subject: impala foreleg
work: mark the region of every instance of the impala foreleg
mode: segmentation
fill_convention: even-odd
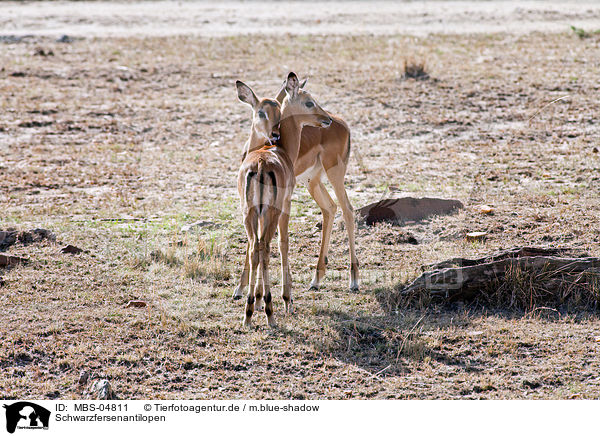
[[[279,244],[281,260],[282,280],[282,297],[284,301],[286,313],[293,313],[292,284],[292,279],[289,264],[288,254],[289,250],[289,223],[290,201],[288,200],[279,218],[278,228],[279,236]]]
[[[322,214],[322,220],[321,243],[319,256],[315,272],[310,287],[311,290],[318,290],[322,279],[326,273],[327,258],[331,234],[336,211],[337,207],[323,184],[320,180],[320,175],[311,180],[308,186],[309,193],[317,203],[321,210]]]
[[[280,211],[275,207],[270,207],[266,214],[266,218],[264,233],[262,237],[264,242],[261,246],[260,268],[262,269],[262,277],[263,281],[262,294],[264,296],[265,312],[268,324],[271,328],[275,326],[275,322],[273,314],[272,295],[271,296],[269,273],[270,251],[271,242],[275,235],[280,219]]]
[[[250,246],[251,245],[247,244],[243,268],[241,276],[238,285],[234,291],[232,298],[234,300],[238,300],[242,298],[245,289],[248,285],[249,277],[249,256]]]

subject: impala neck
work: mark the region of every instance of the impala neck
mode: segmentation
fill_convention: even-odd
[[[297,116],[286,116],[282,114],[281,123],[280,121],[281,146],[286,152],[293,164],[295,163],[298,157],[299,152],[302,127]]]

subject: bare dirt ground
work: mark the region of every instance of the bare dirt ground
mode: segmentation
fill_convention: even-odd
[[[76,32],[71,43],[56,42],[53,33],[0,43],[0,228],[49,228],[60,243],[14,244],[6,253],[31,258],[30,264],[0,272],[6,282],[0,289],[0,398],[83,398],[85,386],[77,382],[82,371],[110,380],[120,398],[302,398],[422,398],[598,398],[600,382],[600,323],[596,313],[558,311],[535,307],[523,313],[470,305],[404,310],[388,303],[396,285],[416,276],[422,265],[458,256],[477,256],[514,245],[572,246],[599,256],[600,195],[599,110],[600,37],[588,26],[589,38],[580,38],[566,28],[564,32],[490,33],[418,36],[386,35],[283,35],[272,37],[134,36],[93,38]],[[334,228],[328,275],[320,291],[306,291],[318,254],[320,213],[303,186],[296,190],[291,225],[291,258],[295,284],[296,315],[284,317],[280,298],[275,299],[279,328],[269,329],[261,316],[255,331],[240,329],[243,303],[229,300],[240,269],[245,242],[235,184],[241,150],[249,128],[249,110],[236,100],[234,80],[246,80],[259,94],[273,95],[289,69],[310,77],[309,89],[322,106],[346,118],[353,131],[353,149],[346,185],[355,208],[387,196],[434,196],[459,199],[467,206],[460,213],[404,226],[359,226],[357,236],[363,283],[359,294],[348,291],[346,235],[339,219]],[[429,80],[401,79],[404,59],[425,60]],[[468,243],[463,236],[470,231],[488,231],[485,243]],[[194,233],[183,234],[180,227],[200,220],[208,222]],[[58,253],[66,242],[87,250],[77,255]],[[402,244],[401,232],[413,233],[419,244]],[[146,308],[123,307],[132,298],[149,302]],[[476,212],[480,203],[495,207],[492,216]],[[272,280],[278,284],[278,261],[274,250]]]

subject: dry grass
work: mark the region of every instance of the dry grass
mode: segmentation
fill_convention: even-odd
[[[232,277],[231,271],[226,258],[226,252],[224,248],[225,241],[219,241],[214,238],[208,240],[199,238],[197,252],[188,257],[184,263],[184,271],[185,277],[196,279],[209,279],[221,282],[228,282]]]
[[[554,270],[538,271],[524,270],[517,265],[510,268],[501,280],[497,280],[486,290],[482,294],[482,302],[491,303],[492,307],[499,308],[508,308],[530,312],[542,307],[551,310],[560,310],[564,312],[597,311],[600,298],[600,275],[596,272],[574,273],[567,273]]]
[[[406,79],[425,80],[429,79],[429,73],[427,72],[426,65],[425,61],[419,61],[404,59],[402,79]]]
[[[82,370],[110,379],[121,398],[598,398],[598,320],[595,313],[561,313],[549,320],[541,311],[526,313],[463,307],[400,310],[384,297],[397,283],[416,277],[421,266],[457,256],[476,257],[507,246],[544,244],[574,246],[598,256],[600,222],[597,139],[598,49],[591,40],[567,35],[534,34],[525,36],[336,37],[214,38],[82,39],[66,45],[40,38],[0,46],[0,180],[0,228],[51,228],[59,240],[88,250],[78,255],[58,254],[59,243],[15,244],[6,254],[31,257],[32,263],[4,272],[0,303],[4,312],[0,325],[1,398],[82,398],[77,380]],[[401,243],[395,227],[358,227],[357,236],[362,273],[361,293],[349,293],[345,230],[336,223],[333,231],[328,274],[320,291],[307,291],[319,247],[318,209],[302,186],[295,192],[290,230],[296,315],[283,317],[281,298],[274,298],[278,328],[270,330],[262,318],[252,332],[240,329],[243,305],[229,300],[242,264],[246,241],[239,213],[235,179],[250,114],[235,98],[234,79],[246,80],[262,95],[272,95],[289,69],[311,77],[310,90],[323,106],[343,116],[353,129],[353,153],[346,181],[355,208],[392,194],[459,198],[467,207],[456,215],[406,225],[402,230],[414,236],[419,245]],[[397,80],[402,73],[401,56],[427,59],[427,69],[437,80]],[[212,222],[179,245],[181,226],[200,220]],[[487,231],[487,242],[470,244],[463,240],[467,231]],[[271,275],[277,295],[280,269],[274,253]],[[572,98],[558,101],[527,121],[544,104],[568,93]],[[132,298],[149,302],[145,309],[123,307]],[[495,215],[478,214],[477,204],[492,204]],[[38,47],[54,56],[35,55]],[[518,287],[529,279],[518,276]]]

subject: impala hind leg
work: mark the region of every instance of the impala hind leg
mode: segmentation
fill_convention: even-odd
[[[310,286],[310,290],[318,290],[322,279],[326,273],[327,257],[331,234],[337,206],[321,181],[320,174],[309,182],[308,189],[310,194],[317,203],[321,210],[322,214],[322,220],[321,243],[318,261],[314,275]]]
[[[269,274],[268,270],[269,266],[270,250],[270,242],[266,243],[264,248],[260,255],[261,257],[259,261],[260,268],[262,269],[262,291],[264,296],[265,312],[267,319],[268,324],[271,328],[275,326],[275,322],[273,314],[272,296],[270,290]]]
[[[278,224],[279,244],[281,260],[282,282],[282,297],[284,301],[286,313],[293,314],[292,284],[292,280],[290,271],[288,255],[289,251],[289,227],[290,200],[286,200],[284,203],[284,209],[280,215]]]
[[[270,245],[278,226],[279,218],[279,211],[270,206],[266,213],[267,215],[259,218],[265,227],[259,224],[259,228],[262,228],[263,234],[259,236],[258,249],[258,263],[257,280],[254,294],[256,303],[256,308],[261,307],[264,298],[265,310],[269,326],[273,327],[275,324],[273,314],[272,299],[270,289],[269,275]]]
[[[238,300],[242,298],[245,289],[248,285],[249,275],[249,257],[250,245],[248,242],[246,249],[244,264],[241,276],[238,285],[234,291],[232,298],[234,300]]]
[[[255,307],[255,293],[254,285],[256,282],[259,263],[258,241],[253,241],[249,243],[250,249],[249,253],[250,269],[250,285],[248,289],[247,299],[245,307],[245,318],[244,316],[243,326],[247,328],[251,326],[251,320]]]
[[[359,266],[355,251],[355,220],[353,208],[348,198],[344,185],[345,167],[338,165],[328,171],[327,175],[334,189],[336,197],[342,210],[348,236],[350,256],[350,290],[355,292],[359,290]]]

